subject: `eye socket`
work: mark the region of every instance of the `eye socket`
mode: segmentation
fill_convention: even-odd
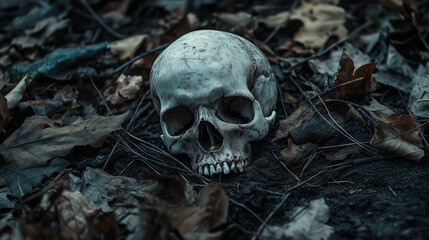
[[[236,97],[225,97],[220,99],[218,105],[217,115],[224,121],[229,123],[244,124],[251,122],[253,120],[254,116],[253,102],[249,99],[245,97],[240,97],[234,96]]]
[[[168,133],[172,136],[178,136],[184,134],[187,130],[193,126],[195,120],[193,112],[188,108],[185,106],[178,106],[168,110],[163,114],[162,119],[166,125]]]

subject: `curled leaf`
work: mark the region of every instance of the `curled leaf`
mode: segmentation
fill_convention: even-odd
[[[420,147],[422,147],[422,143],[417,129],[415,129],[415,125],[413,120],[411,116],[407,115],[403,115],[399,116],[394,114],[389,117],[384,119],[376,128],[374,134],[370,141],[370,144],[376,147],[401,157],[418,162],[420,162],[421,158],[425,155],[424,150]]]
[[[67,155],[71,151],[73,147],[78,146],[90,145],[94,147],[100,147],[111,132],[121,128],[121,123],[125,120],[127,113],[121,115],[109,117],[95,116],[76,125],[60,127],[56,127],[52,121],[45,116],[34,116],[27,118],[20,128],[19,128],[0,145],[0,152],[7,163],[29,164],[32,163],[43,165],[50,159]]]
[[[288,142],[288,147],[280,152],[280,159],[284,161],[286,165],[294,165],[302,162],[303,161],[310,155],[315,151],[318,145],[313,143],[309,143],[298,145],[294,144],[292,140],[289,137]]]

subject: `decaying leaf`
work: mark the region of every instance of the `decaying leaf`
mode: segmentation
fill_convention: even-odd
[[[202,234],[209,234],[212,230],[217,228],[226,223],[227,219],[229,201],[220,183],[215,185],[209,185],[200,190],[200,191],[196,197],[196,201],[193,206],[185,207],[174,212],[172,218],[172,226],[177,229],[183,234],[188,236],[187,239],[194,238]]]
[[[114,106],[122,104],[127,101],[130,100],[134,99],[139,90],[143,82],[142,76],[126,76],[122,74],[121,74],[117,80],[116,82],[116,86],[113,94],[108,96],[105,100],[113,106]]]
[[[27,86],[31,83],[31,79],[26,76],[25,77],[21,79],[15,87],[5,96],[7,100],[7,105],[8,109],[12,109],[18,106],[22,98]]]
[[[302,104],[290,115],[290,116],[285,119],[280,121],[280,124],[275,136],[273,140],[271,141],[277,141],[275,140],[281,139],[288,136],[289,135],[289,131],[298,127],[306,121],[310,119],[314,116],[315,112],[311,105],[306,102]]]
[[[252,17],[252,15],[248,13],[244,12],[239,12],[237,13],[220,13],[214,14],[215,16],[219,18],[220,21],[230,27],[246,26],[250,21]]]
[[[315,151],[318,146],[317,144],[313,143],[307,143],[299,145],[294,144],[291,138],[289,138],[288,141],[288,147],[280,152],[280,159],[284,161],[286,165],[293,165],[301,163],[303,161],[310,155]]]
[[[143,35],[139,35],[124,39],[112,42],[113,43],[108,44],[108,47],[111,53],[119,58],[119,60],[132,59],[143,44],[149,35],[145,34],[141,34]]]
[[[324,45],[330,36],[336,36],[341,39],[347,35],[347,30],[344,25],[345,21],[345,12],[343,8],[334,5],[324,4],[319,4],[315,5],[309,4],[304,4],[292,14],[291,19],[298,18],[305,24],[294,36],[294,40],[302,43],[306,46],[313,48],[318,48]]]
[[[99,210],[97,206],[86,198],[79,192],[72,192],[65,189],[61,194],[61,196],[56,199],[55,203],[59,219],[60,234],[63,239],[92,239],[95,237],[90,226],[93,225]]]
[[[296,207],[293,212],[294,219],[289,223],[282,226],[270,226],[266,227],[262,235],[266,239],[271,239],[278,240],[282,239],[301,240],[327,240],[334,231],[334,228],[326,224],[329,219],[329,208],[326,204],[324,198],[311,201],[309,207],[306,208],[302,207]]]
[[[109,117],[95,116],[76,125],[60,127],[56,127],[52,121],[45,116],[34,116],[27,118],[20,128],[19,128],[0,145],[0,152],[7,163],[30,164],[46,164],[46,161],[53,158],[67,155],[73,147],[78,146],[90,145],[94,147],[100,147],[108,135],[112,132],[121,128],[121,123],[125,120],[127,113],[121,115]]]
[[[355,68],[353,60],[352,60],[345,51],[340,60],[337,73],[335,75],[335,82],[337,86],[342,84],[347,84],[334,90],[330,92],[332,97],[340,99],[347,100],[360,96],[365,96],[372,91],[373,86],[375,85],[375,81],[372,76],[376,66],[376,63],[368,63],[361,66],[355,71],[354,68]],[[346,85],[353,80],[357,81]]]
[[[3,178],[4,183],[7,187],[9,195],[17,197],[21,197],[33,190],[33,188],[40,186],[43,178],[51,176],[54,172],[59,172],[66,168],[71,163],[66,160],[62,158],[56,158],[49,161],[46,166],[41,166],[37,164],[25,164],[25,165],[13,163],[3,165],[0,170],[0,174]]]
[[[414,75],[413,81],[414,85],[409,99],[408,106],[413,113],[418,116],[421,117],[429,118],[429,63],[427,63],[426,66],[420,65],[415,76]]]
[[[395,114],[391,109],[381,104],[377,101],[374,99],[372,99],[369,106],[363,106],[363,107],[375,120],[380,121],[384,121],[382,120],[389,117],[393,114]]]
[[[348,155],[355,153],[359,151],[359,146],[357,145],[351,145],[353,146],[344,147],[334,151],[331,151],[322,153],[326,158],[329,161],[337,161],[346,159]]]
[[[120,223],[126,225],[128,230],[132,232],[129,239],[143,233],[147,239],[163,239],[172,231],[180,233],[184,239],[218,239],[224,231],[215,229],[226,223],[229,201],[221,185],[210,185],[203,187],[197,195],[192,187],[183,181],[176,178],[154,174],[145,174],[145,180],[137,180],[129,177],[117,176],[112,176],[99,169],[87,168],[81,178],[70,175],[70,190],[80,191],[85,196],[92,201],[105,212],[115,212]],[[139,204],[147,207],[138,209]]]
[[[347,35],[347,30],[344,25],[345,21],[345,12],[343,8],[334,5],[323,3],[315,3],[315,4],[303,2],[301,6],[295,9],[290,17],[290,20],[299,20],[304,24],[294,36],[294,40],[301,43],[310,48],[319,48],[323,46],[329,38],[331,36],[336,36],[341,39]],[[269,28],[274,28],[283,22],[289,14],[289,11],[285,11],[272,16],[267,17],[266,19],[262,20]]]
[[[422,142],[419,135],[419,131],[415,128],[415,124],[411,116],[407,115],[403,115],[399,116],[393,113],[391,116],[382,119],[379,126],[376,127],[374,134],[370,141],[370,144],[376,147],[401,157],[418,162],[420,162],[421,158],[425,155],[424,151],[422,148]]]

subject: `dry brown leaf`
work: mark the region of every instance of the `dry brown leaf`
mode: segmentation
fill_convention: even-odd
[[[7,100],[8,108],[9,110],[18,106],[22,98],[27,86],[31,83],[31,79],[26,76],[25,77],[21,79],[19,83],[5,96]]]
[[[289,138],[288,141],[288,147],[280,152],[280,159],[284,161],[287,166],[298,164],[305,160],[305,159],[315,151],[318,146],[317,144],[311,143],[307,143],[299,145],[294,144],[291,138]]]
[[[106,96],[106,101],[112,105],[112,106],[116,106],[122,104],[127,101],[135,98],[143,82],[142,76],[126,76],[122,74],[121,74],[117,80],[116,83],[116,87],[113,94],[107,97]]]
[[[119,58],[119,60],[131,59],[133,58],[148,36],[147,34],[141,34],[143,35],[139,35],[124,39],[112,42],[108,45],[109,48],[111,53]]]
[[[55,201],[56,208],[59,220],[59,225],[61,237],[64,239],[70,239],[74,240],[83,239],[94,239],[95,237],[90,226],[92,225],[96,217],[99,212],[99,209],[96,205],[86,198],[79,192],[71,192],[65,189],[61,194]]]
[[[338,88],[331,91],[331,96],[339,99],[348,100],[360,96],[365,96],[370,93],[374,84],[375,80],[373,80],[372,75],[376,67],[376,63],[368,63],[361,66],[355,71],[354,70],[355,66],[353,60],[344,51],[340,60],[338,70],[335,76],[335,81],[336,85],[344,84],[354,80],[362,78],[363,79],[343,86]]]
[[[270,226],[266,227],[262,235],[263,239],[269,239],[278,240],[282,239],[299,240],[327,240],[331,234],[334,233],[334,228],[326,224],[329,219],[329,208],[326,204],[324,199],[322,198],[310,202],[310,206],[308,208],[300,207],[296,207],[293,212],[292,216],[295,216],[293,220],[283,226]]]
[[[7,100],[4,96],[0,94],[0,132],[6,127],[9,122],[9,112],[7,104]]]
[[[414,121],[411,116],[407,115],[403,115],[399,116],[394,114],[387,118],[383,118],[379,126],[376,127],[374,134],[370,141],[370,144],[376,147],[401,157],[418,162],[420,162],[421,158],[425,155],[424,151],[422,148],[422,142],[417,129],[415,129],[415,125]]]
[[[355,153],[359,151],[359,146],[357,145],[353,145],[351,146],[345,147],[338,149],[334,151],[326,152],[322,153],[326,158],[329,161],[338,161],[346,159],[348,155]]]
[[[246,26],[250,21],[252,17],[252,15],[248,13],[244,12],[240,12],[236,13],[215,13],[214,15],[219,18],[219,19],[221,22],[229,27],[233,27]]]
[[[322,3],[315,4],[303,2],[301,6],[294,10],[290,18],[291,21],[296,20],[302,21],[303,25],[294,36],[294,40],[301,43],[310,48],[319,48],[323,46],[330,36],[336,36],[341,39],[347,35],[347,30],[344,25],[345,21],[345,12],[343,8],[334,5]],[[268,28],[274,28],[283,23],[289,14],[289,11],[284,11],[261,20]]]
[[[279,127],[273,140],[271,141],[277,141],[275,140],[281,139],[288,136],[289,135],[289,131],[298,127],[304,122],[310,119],[314,116],[315,112],[311,105],[306,102],[302,104],[290,115],[290,116],[285,119],[281,120],[280,123]]]
[[[177,229],[183,234],[197,234],[208,233],[222,225],[226,223],[228,212],[229,201],[223,189],[222,185],[218,184],[214,185],[209,185],[200,190],[200,191],[196,197],[195,205],[175,210],[172,217],[172,226]]]
[[[330,36],[336,36],[339,38],[344,38],[347,34],[347,30],[344,25],[345,21],[345,12],[343,8],[334,5],[324,4],[319,4],[315,5],[311,4],[302,4],[302,6],[295,10],[290,19],[300,19],[304,24],[294,36],[294,40],[312,48],[319,48],[324,45]]]
[[[100,147],[111,132],[121,128],[121,123],[125,120],[127,113],[121,115],[109,117],[95,116],[76,125],[60,127],[56,127],[52,121],[45,116],[33,116],[26,119],[20,128],[19,128],[0,145],[0,153],[7,163],[30,164],[30,163],[44,165],[50,159],[67,155],[71,151],[73,147],[78,146],[90,145],[93,147]]]

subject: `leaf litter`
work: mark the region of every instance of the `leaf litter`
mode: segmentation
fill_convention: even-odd
[[[81,0],[56,2],[42,1],[25,6],[23,1],[0,2],[1,23],[0,40],[8,44],[0,48],[0,153],[0,238],[84,239],[297,239],[394,238],[429,237],[425,227],[429,224],[425,213],[427,193],[428,105],[427,97],[428,19],[423,15],[429,8],[424,1],[390,1],[351,3],[335,1],[254,2],[246,1],[195,1],[191,3],[166,1],[140,4],[127,0],[115,2]],[[267,138],[253,145],[252,164],[241,174],[208,179],[194,174],[187,166],[186,157],[168,155],[159,137],[160,125],[152,104],[148,86],[150,67],[160,51],[183,34],[196,29],[217,29],[236,33],[255,43],[267,57],[274,68],[283,100],[276,109],[278,118]]]

